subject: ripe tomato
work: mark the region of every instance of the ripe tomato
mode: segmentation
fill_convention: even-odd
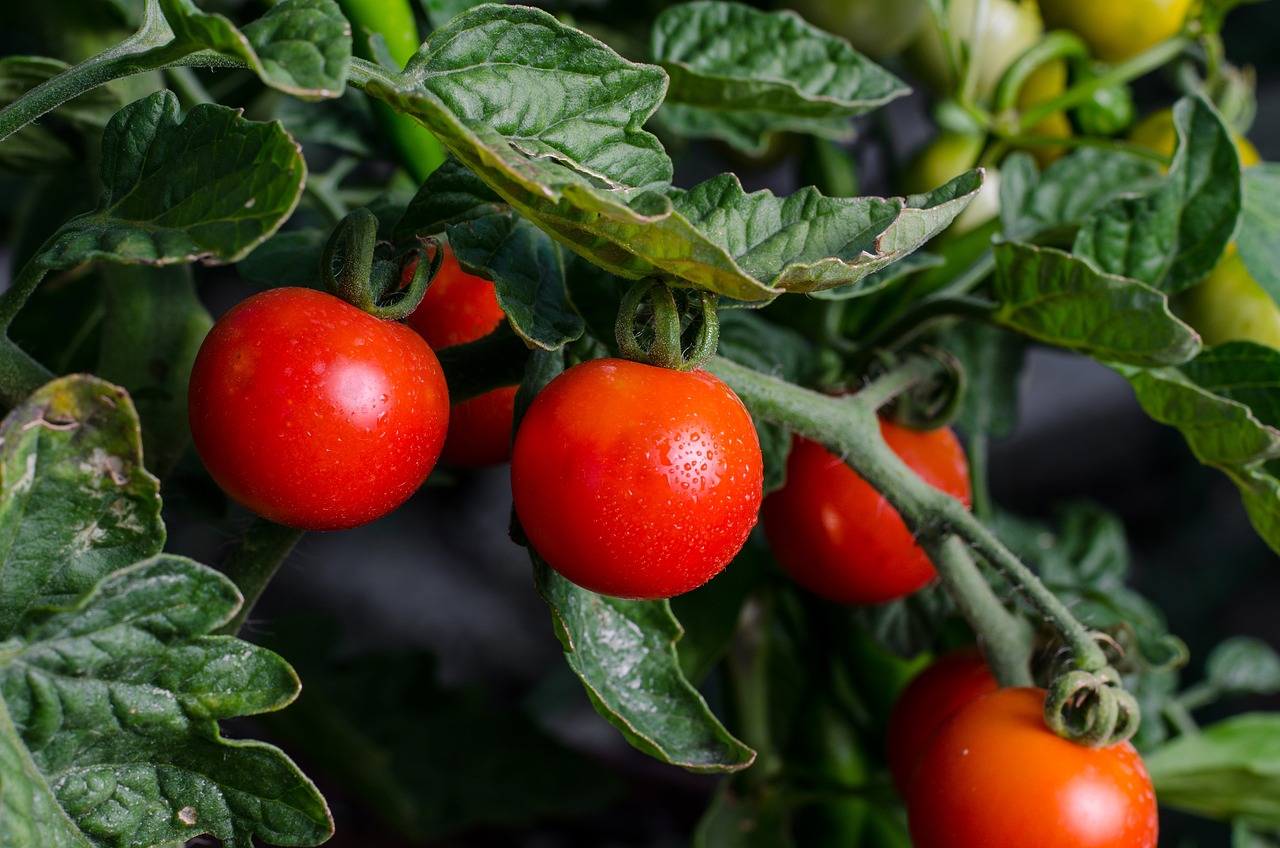
[[[421,303],[405,321],[436,350],[480,339],[495,330],[506,316],[498,303],[493,282],[464,272],[451,249],[444,243],[444,258],[439,272],[428,288]],[[449,428],[440,460],[450,465],[477,467],[502,463],[510,458],[516,386],[500,388],[455,404],[452,410]],[[405,268],[406,283],[416,266],[416,261]]]
[[[1177,34],[1182,29],[1193,0],[1040,0],[1040,9],[1046,25],[1052,29],[1069,29],[1085,40],[1095,58],[1112,63],[1123,61]]]
[[[1042,714],[1044,690],[1014,687],[991,693],[964,705],[940,726],[922,751],[909,788],[907,802],[910,831],[914,848],[987,848],[991,846],[1036,846],[1040,848],[1152,848],[1156,845],[1158,825],[1156,801],[1150,778],[1138,752],[1127,742],[1102,749],[1088,749],[1057,736],[1045,726]]]
[[[830,600],[851,605],[880,603],[908,595],[929,583],[937,575],[933,565],[914,539],[900,516],[876,490],[840,459],[815,442],[796,437],[788,459],[786,485],[766,498],[762,510],[764,532],[779,562],[797,583]],[[970,489],[967,462],[959,442],[948,428],[921,433],[882,419],[880,431],[891,449],[928,484],[969,503]]]
[[[962,706],[999,688],[996,680],[976,646],[970,646],[942,655],[907,684],[894,706],[886,732],[886,747],[889,768],[898,791],[905,796],[915,764],[928,739],[946,719]]]
[[[534,400],[517,431],[512,458],[514,508],[531,543],[548,564],[569,580],[596,593],[632,599],[658,599],[690,591],[715,576],[742,547],[757,519],[762,493],[762,457],[752,419],[735,394],[717,378],[703,371],[681,372],[619,359],[597,359],[574,366],[553,380]]]
[[[437,460],[448,422],[448,399],[443,374],[432,350],[419,336],[398,323],[381,321],[331,295],[309,289],[279,288],[254,295],[233,308],[215,324],[199,349],[190,380],[189,416],[194,444],[212,478],[237,502],[272,521],[305,530],[332,530],[362,525],[394,509],[422,485]]]
[[[978,100],[985,100],[993,94],[1003,73],[1016,58],[1041,38],[1043,25],[1035,4],[1008,0],[989,0],[987,16],[984,26],[975,32],[974,27],[978,12],[978,0],[951,0],[947,7],[948,23],[953,36],[966,46],[968,53],[977,64],[974,94]],[[945,53],[941,32],[930,15],[920,37],[907,51],[906,57],[913,71],[935,92],[945,95],[954,94],[958,81],[954,79]]]

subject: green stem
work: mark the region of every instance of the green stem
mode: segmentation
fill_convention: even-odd
[[[993,511],[988,478],[989,440],[984,433],[972,433],[968,440],[968,453],[971,476],[972,504],[973,513],[981,520],[989,520],[993,515]]]
[[[9,409],[14,408],[38,388],[51,380],[56,376],[32,357],[6,336],[0,334],[0,404]]]
[[[263,591],[281,565],[305,532],[291,528],[257,517],[242,536],[222,566],[221,571],[236,584],[244,598],[244,602],[234,618],[220,629],[221,634],[234,635],[241,629]]]
[[[994,100],[997,115],[1016,107],[1018,96],[1027,79],[1041,66],[1056,59],[1067,58],[1088,58],[1088,48],[1079,37],[1069,32],[1060,30],[1051,32],[1016,58],[1004,72],[1000,78]]]
[[[49,240],[33,255],[37,258],[28,261],[9,286],[0,296],[0,333],[6,333],[19,312],[50,270],[37,260],[45,251],[49,244]]]

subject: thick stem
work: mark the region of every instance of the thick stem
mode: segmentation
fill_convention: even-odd
[[[238,544],[220,568],[239,588],[244,598],[244,602],[234,618],[219,631],[224,634],[234,635],[241,629],[263,591],[281,565],[305,532],[291,528],[257,517],[242,536]]]

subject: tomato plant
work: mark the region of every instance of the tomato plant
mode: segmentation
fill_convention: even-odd
[[[333,296],[307,289],[281,288],[255,295],[230,310],[209,332],[193,365],[188,403],[193,442],[211,476],[232,498],[258,514],[288,526],[312,530],[336,530],[368,523],[398,506],[421,486],[437,461],[448,422],[448,396],[443,375],[432,349],[405,327],[376,319]]]
[[[945,653],[923,670],[906,686],[894,706],[886,734],[886,751],[889,769],[898,790],[905,798],[915,765],[933,733],[962,706],[997,689],[998,684],[976,646]]]
[[[921,753],[907,798],[913,844],[918,848],[992,845],[1008,840],[1021,844],[1041,844],[1054,847],[1111,846],[1154,848],[1158,831],[1155,793],[1141,758],[1128,742],[1095,750],[1071,744],[1048,730],[1042,718],[1043,690],[1015,687],[988,694],[960,708],[938,728]]]
[[[442,245],[443,263],[417,308],[404,320],[436,350],[479,339],[494,331],[506,317],[498,303],[494,283],[463,271],[448,244]],[[516,386],[505,386],[453,404],[450,423],[441,455],[442,461],[454,465],[473,467],[503,463],[510,458]],[[415,261],[405,268],[405,284],[418,266]]]
[[[603,359],[578,364],[549,384],[530,406],[517,432],[512,457],[512,486],[515,511],[535,550],[559,573],[582,587],[611,596],[638,599],[666,598],[697,588],[719,573],[741,548],[755,523],[763,490],[760,446],[750,416],[732,391],[714,376],[701,372],[679,372],[625,360]]]
[[[915,542],[909,529],[880,493],[824,447],[805,439],[796,440],[787,459],[787,485],[767,498],[762,510],[763,525],[780,563],[797,582],[821,596],[846,604],[873,604],[895,599],[919,590],[937,576],[925,552]],[[961,444],[947,428],[922,433],[882,419],[879,427],[888,446],[928,484],[968,503],[970,495],[968,468]]]
[[[1277,2],[797,1],[663,0],[514,4],[450,0],[67,0],[58,4],[0,3],[0,314],[1,657],[0,848],[285,844],[685,844],[700,848],[1151,843],[1156,792],[1163,841],[1185,848],[1276,844],[1280,669],[1270,604],[1280,540],[1280,353],[1266,323],[1280,288],[1275,113]],[[981,645],[982,661],[947,656],[954,645]],[[296,763],[321,776],[334,808]]]

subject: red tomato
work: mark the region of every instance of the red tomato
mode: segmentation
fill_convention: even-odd
[[[480,339],[494,331],[506,316],[498,303],[493,282],[463,272],[451,249],[445,243],[443,262],[437,275],[428,288],[420,305],[406,318],[406,323],[423,337],[434,350]],[[500,388],[456,404],[452,410],[449,430],[441,456],[442,461],[451,465],[474,467],[499,464],[510,459],[516,386]],[[411,277],[416,266],[416,260],[405,268],[405,282]]]
[[[931,734],[951,715],[962,706],[975,699],[998,689],[998,684],[976,646],[969,646],[943,655],[917,675],[905,688],[895,704],[887,729],[886,744],[889,769],[899,792],[905,795],[915,763]]]
[[[432,350],[420,337],[399,323],[381,321],[331,295],[309,289],[278,288],[248,298],[219,319],[206,338],[194,363],[189,392],[189,416],[194,444],[211,476],[234,500],[268,519],[300,529],[328,530],[352,527],[377,519],[403,502],[423,483],[437,460],[448,423],[448,396],[443,374]]]
[[[517,433],[511,460],[514,508],[531,543],[548,564],[569,580],[596,593],[632,599],[664,599],[696,588],[720,572],[744,544],[756,521],[762,494],[762,459],[754,423],[736,395],[717,378],[703,371],[681,372],[619,359],[597,359],[574,366],[549,383],[530,406]]]
[[[779,562],[797,583],[823,597],[844,604],[875,604],[902,597],[924,587],[937,573],[899,515],[884,498],[840,459],[815,442],[797,436],[788,459],[786,485],[765,499],[762,515],[766,537]],[[970,504],[970,487],[967,463],[958,440],[949,428],[918,432],[881,419],[881,433],[892,450],[927,483]]]
[[[907,797],[911,838],[915,848],[988,848],[992,846],[1035,846],[1039,848],[1154,848],[1158,830],[1157,807],[1151,780],[1137,751],[1127,742],[1102,749],[1088,749],[1057,736],[1045,726],[1042,715],[1044,690],[1014,687],[986,695],[963,706],[939,727],[921,753]]]

